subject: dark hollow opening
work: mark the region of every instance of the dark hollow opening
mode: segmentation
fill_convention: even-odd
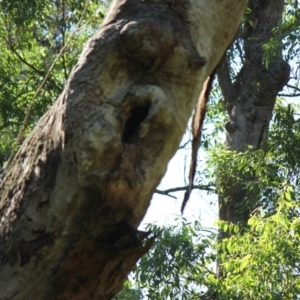
[[[148,114],[150,107],[150,105],[145,105],[147,106],[142,106],[136,107],[131,110],[130,115],[124,126],[123,139],[124,142],[127,143],[133,142],[134,138],[137,134],[139,127],[139,126],[146,118]]]

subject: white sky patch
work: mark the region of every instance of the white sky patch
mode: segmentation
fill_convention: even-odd
[[[168,196],[155,193],[152,198],[150,206],[140,228],[144,229],[146,223],[153,223],[160,225],[176,224],[175,218],[181,217],[181,207],[184,195],[184,191],[171,193],[171,195],[176,197],[177,199],[172,198]],[[206,191],[193,190],[190,199],[187,204],[183,216],[189,220],[187,221],[192,221],[196,220],[200,221],[203,227],[208,228],[215,227],[215,223],[218,217],[217,196],[212,194],[208,195]],[[160,190],[166,190],[172,188],[187,186],[187,181],[189,169],[190,157],[190,149],[180,149],[169,162],[167,171],[160,184],[157,189]],[[198,156],[198,162],[200,157],[204,155],[204,151],[199,151]],[[187,138],[182,139],[187,141]]]

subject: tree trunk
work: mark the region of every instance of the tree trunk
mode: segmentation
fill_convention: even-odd
[[[279,27],[280,27],[284,4],[284,0],[249,0],[250,13],[247,17],[244,27],[240,30],[243,32],[242,39],[244,43],[244,49],[243,65],[236,78],[233,84],[230,79],[228,62],[225,60],[218,72],[218,76],[224,99],[224,104],[229,115],[229,121],[224,125],[227,131],[226,144],[230,150],[239,152],[245,150],[249,145],[254,149],[262,149],[266,138],[276,98],[278,94],[283,88],[289,80],[290,68],[288,64],[282,59],[282,50],[280,45],[281,39]],[[227,181],[222,184],[222,192],[219,196],[219,215],[221,220],[238,223],[247,221],[251,212],[257,203],[255,201],[255,195],[248,195],[244,185],[233,181]],[[273,48],[273,53],[265,51],[263,46],[272,40],[279,43]],[[250,179],[245,178],[245,181]]]
[[[18,152],[13,162],[2,178],[1,192],[0,251],[1,263],[0,278],[1,284],[0,299],[111,299],[122,287],[124,281],[139,258],[150,248],[152,240],[146,240],[147,234],[136,230],[145,214],[154,191],[165,172],[167,164],[177,148],[204,81],[213,70],[232,40],[239,24],[247,0],[207,0],[199,1],[175,0],[115,0],[101,28],[88,42],[60,97],[50,110],[44,115]]]

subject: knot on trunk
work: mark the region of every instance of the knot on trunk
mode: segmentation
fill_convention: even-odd
[[[291,69],[289,64],[285,61],[282,59],[277,59],[273,60],[270,66],[267,71],[269,72],[268,81],[273,83],[277,91],[281,91],[288,82],[290,77],[290,73]]]

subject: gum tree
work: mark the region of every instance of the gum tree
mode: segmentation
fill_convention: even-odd
[[[277,97],[289,80],[290,74],[290,66],[283,58],[283,45],[286,34],[282,27],[282,19],[285,4],[283,0],[268,1],[250,0],[243,25],[240,29],[238,37],[235,41],[232,49],[238,59],[242,62],[240,70],[234,74],[234,62],[230,61],[229,55],[223,62],[218,71],[218,77],[223,97],[223,103],[229,117],[229,121],[225,124],[226,132],[226,145],[232,152],[243,152],[250,146],[254,150],[265,149],[269,127]],[[241,222],[246,223],[252,210],[256,207],[256,190],[249,194],[245,186],[247,182],[256,179],[255,174],[252,178],[248,176],[238,182],[233,178],[219,178],[219,216],[221,220],[237,223]]]
[[[35,128],[27,138],[3,175],[1,186],[0,226],[1,264],[0,279],[3,287],[0,292],[1,299],[109,299],[120,290],[126,277],[137,261],[151,246],[152,239],[146,239],[147,234],[136,229],[146,212],[151,196],[165,171],[167,163],[177,149],[192,110],[199,96],[203,82],[213,71],[233,39],[245,7],[246,1],[189,0],[161,1],[115,0],[101,27],[87,43],[59,98],[40,120]]]

